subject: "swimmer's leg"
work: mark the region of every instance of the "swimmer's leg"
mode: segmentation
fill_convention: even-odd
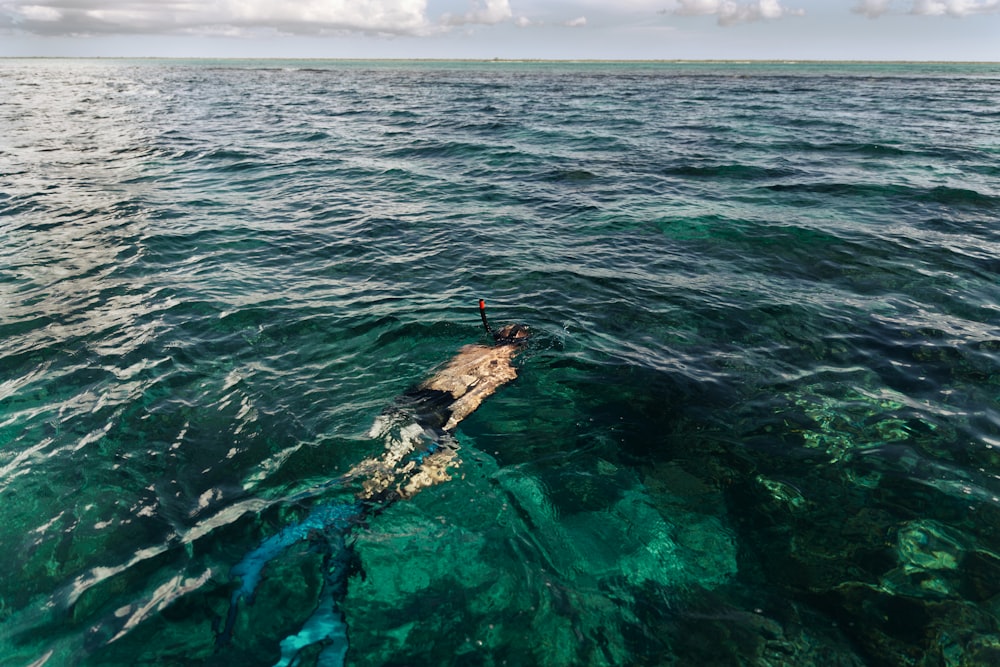
[[[300,522],[288,526],[265,540],[255,549],[247,554],[231,571],[231,576],[241,578],[241,585],[232,595],[225,625],[217,640],[218,645],[226,644],[231,639],[240,601],[245,599],[252,604],[254,594],[263,576],[264,567],[290,546],[305,539],[314,531],[329,535],[340,535],[341,544],[350,528],[362,518],[364,507],[360,502],[345,504],[330,504],[317,506]]]
[[[324,563],[324,581],[318,606],[297,634],[286,637],[281,643],[281,658],[274,667],[290,667],[297,665],[300,651],[313,644],[320,642],[326,644],[317,661],[318,667],[342,667],[349,646],[348,629],[343,612],[339,608],[339,604],[346,596],[348,580],[353,565],[353,553],[343,534],[332,537]]]

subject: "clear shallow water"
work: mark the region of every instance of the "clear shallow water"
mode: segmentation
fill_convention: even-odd
[[[280,639],[297,630],[317,605],[323,558],[307,540],[272,562],[252,604],[241,610],[231,644],[218,649],[215,637],[235,586],[230,567],[316,502],[352,497],[357,483],[318,487],[384,447],[367,432],[381,409],[468,343],[483,341],[475,299],[486,297],[494,321],[527,321],[538,335],[518,362],[522,374],[458,427],[462,466],[456,478],[387,508],[354,533],[357,564],[343,604],[351,635],[348,664],[530,664],[974,665],[995,663],[1000,655],[1000,307],[1000,70],[994,65],[580,64],[72,61],[0,61],[0,554],[0,664],[275,664]],[[309,503],[284,500],[311,489]]]

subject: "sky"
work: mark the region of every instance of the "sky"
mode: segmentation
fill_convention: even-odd
[[[556,59],[691,59],[1000,61],[1000,0],[0,0],[0,56],[100,57]]]

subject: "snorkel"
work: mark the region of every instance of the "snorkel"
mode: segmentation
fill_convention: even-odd
[[[485,307],[485,303],[484,299],[479,299],[479,309],[483,325],[487,333],[491,335],[495,341],[496,336],[489,324],[487,319]]]
[[[507,325],[503,327],[498,331],[494,331],[490,326],[487,319],[484,299],[479,299],[479,309],[482,321],[486,332],[490,334],[493,339],[495,344],[502,345],[520,345],[525,344],[530,336],[530,330],[525,324],[517,324]]]

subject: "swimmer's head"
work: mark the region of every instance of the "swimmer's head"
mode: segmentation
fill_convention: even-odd
[[[504,345],[510,344],[515,345],[521,345],[526,343],[532,334],[526,324],[511,324],[503,327],[494,333],[494,338],[497,344]]]
[[[479,299],[479,309],[484,328],[493,338],[496,344],[501,345],[522,345],[526,343],[530,337],[530,331],[526,324],[515,324],[507,325],[496,331],[491,328],[486,316],[484,299]]]

